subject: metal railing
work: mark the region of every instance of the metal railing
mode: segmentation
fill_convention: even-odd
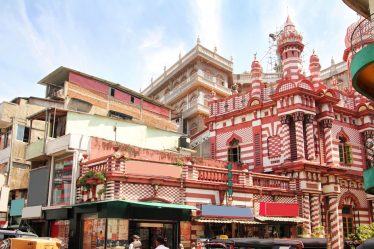
[[[353,54],[357,53],[363,46],[374,41],[372,20],[374,17],[374,13],[368,18],[370,19],[364,19],[356,26],[352,32],[350,39],[350,44],[351,50]]]

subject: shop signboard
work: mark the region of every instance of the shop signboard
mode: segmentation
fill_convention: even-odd
[[[208,205],[202,205],[202,216],[207,217],[213,217],[232,218],[254,218],[253,213],[251,208],[242,207],[230,206],[221,206],[206,204]]]

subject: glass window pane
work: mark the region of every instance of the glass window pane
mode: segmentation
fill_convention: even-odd
[[[18,124],[17,125],[17,130],[16,139],[20,141],[23,141],[25,130],[25,126]]]
[[[59,159],[55,159],[53,169],[52,193],[52,205],[66,205],[70,204],[71,181],[72,177],[73,156],[69,155],[69,156]]]

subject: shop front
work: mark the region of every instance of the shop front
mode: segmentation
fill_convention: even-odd
[[[151,249],[155,248],[154,243],[155,239],[160,236],[166,238],[166,246],[170,248],[176,248],[179,242],[180,232],[179,222],[190,220],[192,210],[197,209],[191,206],[165,203],[129,201],[125,200],[114,200],[79,204],[74,207],[74,217],[70,224],[70,230],[71,238],[69,241],[69,248],[94,249],[92,248],[101,249],[109,248],[124,249],[131,243],[131,239],[133,235],[137,235],[141,237],[142,249]]]
[[[201,216],[194,218],[194,222],[204,224],[204,237],[209,238],[227,238],[250,237],[254,232],[253,228],[257,225],[262,224],[254,220],[254,216],[251,208],[244,207],[228,206],[202,205],[201,212]]]
[[[261,233],[263,238],[293,238],[297,237],[297,224],[304,222],[305,219],[298,217],[299,213],[299,208],[298,204],[278,203],[264,202],[260,202],[259,215],[254,218],[263,224]]]

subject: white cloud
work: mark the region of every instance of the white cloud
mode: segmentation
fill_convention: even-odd
[[[178,57],[179,53],[184,54],[185,52],[185,42],[175,42],[171,44],[167,44],[165,36],[164,28],[160,27],[156,27],[151,30],[146,31],[144,38],[140,41],[140,45],[138,47],[139,54],[139,58],[138,75],[140,75],[139,79],[141,89],[143,89],[150,84],[151,78],[154,80],[162,74],[164,66],[168,68],[178,61]]]
[[[214,45],[220,47],[223,42],[222,29],[222,1],[218,0],[195,0],[191,2],[191,8],[194,13],[193,19],[193,23],[195,31],[195,35],[200,37],[202,44],[208,48],[213,49]]]

